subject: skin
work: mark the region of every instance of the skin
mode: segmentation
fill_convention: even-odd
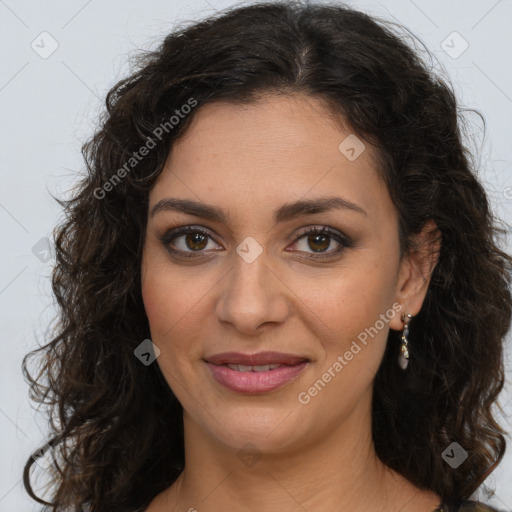
[[[344,354],[358,336],[397,304],[413,316],[420,311],[435,261],[429,256],[434,226],[428,225],[417,240],[417,249],[400,260],[397,211],[376,171],[376,157],[370,145],[352,162],[337,147],[352,132],[334,120],[319,99],[298,95],[270,95],[244,106],[221,102],[207,104],[197,111],[185,136],[176,143],[150,195],[149,211],[161,200],[170,197],[203,202],[225,210],[228,219],[222,223],[174,211],[161,211],[148,218],[142,265],[142,294],[154,344],[161,350],[156,362],[184,409],[186,467],[177,482],[153,499],[147,512],[175,510],[265,512],[390,511],[432,512],[441,501],[438,495],[418,489],[379,461],[371,439],[372,383],[383,355],[389,329],[402,330],[399,312],[366,344],[307,405],[299,402],[298,394],[307,390]],[[310,363],[296,379],[273,392],[249,396],[231,391],[212,379],[203,358],[225,351],[255,352],[273,350],[309,357]],[[365,213],[343,208],[302,216],[274,225],[272,212],[287,202],[337,195],[361,207]],[[173,241],[175,248],[200,256],[192,258],[172,256],[158,238],[177,226],[205,227],[212,237],[195,241],[183,235]],[[319,241],[300,234],[312,226],[328,226],[348,236],[354,244],[346,248],[332,237]],[[235,251],[247,236],[255,239],[264,251],[250,264]],[[256,455],[251,463],[239,455],[249,451]],[[315,254],[332,254],[325,259],[315,259]]]

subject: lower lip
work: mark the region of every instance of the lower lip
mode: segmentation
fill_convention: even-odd
[[[281,387],[293,380],[302,372],[309,362],[305,361],[296,365],[287,365],[271,370],[259,372],[243,372],[231,369],[226,366],[216,365],[208,362],[206,363],[215,380],[230,390],[246,394],[258,394],[272,391]]]

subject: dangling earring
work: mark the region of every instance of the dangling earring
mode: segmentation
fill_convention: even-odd
[[[404,322],[404,325],[401,337],[401,342],[400,353],[398,359],[398,363],[402,370],[406,369],[409,363],[408,339],[409,331],[409,323],[413,315],[402,313],[401,318],[402,322]]]

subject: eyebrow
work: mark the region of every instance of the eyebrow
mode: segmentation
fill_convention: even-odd
[[[321,213],[335,209],[346,209],[360,213],[366,216],[368,215],[366,211],[356,204],[340,197],[331,197],[319,198],[308,200],[301,200],[291,203],[286,203],[274,211],[273,219],[275,224],[285,222],[300,216]],[[217,207],[188,199],[167,198],[161,200],[152,207],[150,214],[151,218],[157,213],[163,211],[175,211],[191,215],[212,221],[225,222],[228,216],[225,211]]]

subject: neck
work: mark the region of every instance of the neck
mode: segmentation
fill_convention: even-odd
[[[363,419],[372,416],[359,408],[338,428],[328,433],[324,432],[308,444],[280,451],[242,455],[239,449],[221,443],[207,434],[185,411],[184,416],[186,461],[184,470],[177,481],[168,491],[166,502],[173,507],[166,510],[196,510],[207,512],[230,509],[242,512],[273,512],[277,509],[284,512],[304,509],[313,512],[321,512],[335,510],[349,510],[353,512],[366,512],[370,510],[395,511],[415,499],[419,506],[416,510],[432,511],[439,502],[437,496],[419,491],[402,477],[383,464],[376,455],[371,437],[371,425]],[[427,505],[421,509],[420,502]]]

